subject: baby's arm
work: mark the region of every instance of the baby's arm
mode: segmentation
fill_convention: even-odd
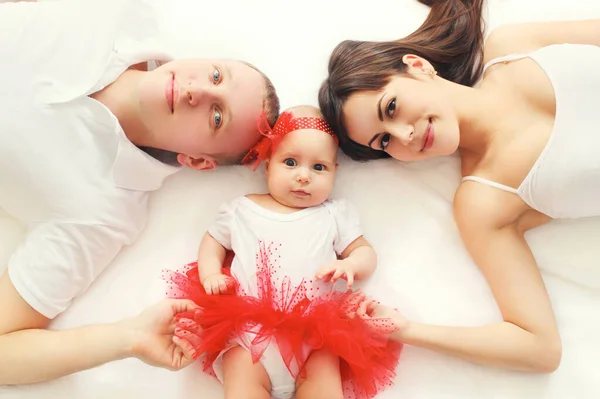
[[[233,286],[233,279],[222,273],[223,264],[226,254],[226,249],[214,238],[207,232],[203,238],[200,245],[198,255],[198,267],[200,280],[202,283],[207,294],[219,295],[228,293]]]
[[[375,251],[363,236],[360,236],[347,246],[340,255],[339,259],[321,268],[316,274],[316,278],[335,283],[339,278],[343,278],[347,280],[348,289],[351,289],[355,280],[362,280],[368,278],[375,270],[377,263],[377,257]]]
[[[365,238],[362,235],[355,240],[344,250],[340,256],[340,259],[347,263],[354,272],[354,278],[357,280],[362,280],[367,278],[375,271],[377,264],[377,256],[374,250]]]

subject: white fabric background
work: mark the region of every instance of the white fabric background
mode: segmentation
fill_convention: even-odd
[[[451,200],[459,181],[458,159],[454,156],[410,165],[386,160],[359,165],[342,156],[334,194],[352,200],[361,214],[365,233],[379,254],[380,268],[364,288],[374,287],[410,318],[424,322],[457,325],[474,325],[499,320],[499,313],[485,281],[463,247],[452,219]],[[317,104],[316,93],[325,74],[329,52],[342,39],[384,40],[404,36],[419,26],[428,10],[414,0],[339,1],[329,0],[286,2],[279,0],[230,0],[226,2],[180,0],[164,3],[164,27],[175,55],[241,58],[253,63],[270,75],[280,94],[283,108],[302,103]],[[482,367],[418,348],[406,347],[399,366],[396,386],[380,398],[441,398],[590,399],[600,397],[600,382],[594,381],[600,368],[600,218],[575,221],[556,221],[527,234],[538,261],[553,302],[563,340],[563,360],[559,370],[551,375],[535,375]],[[200,237],[212,221],[220,204],[242,194],[264,190],[263,171],[253,173],[241,167],[231,167],[200,173],[185,171],[169,179],[164,187],[152,196],[149,225],[136,244],[124,250],[87,292],[53,323],[52,328],[68,328],[90,323],[108,322],[133,315],[163,297],[164,287],[159,274],[164,267],[176,267],[194,259]],[[0,388],[1,399],[58,398],[222,398],[220,383],[202,374],[196,364],[176,373],[150,367],[131,358],[47,383],[17,387]],[[588,18],[600,18],[600,3],[596,0],[490,0],[487,17],[489,28],[516,21]],[[12,250],[22,238],[22,228],[6,215],[0,217],[0,269],[4,268]]]

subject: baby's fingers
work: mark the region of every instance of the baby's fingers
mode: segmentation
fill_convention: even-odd
[[[197,358],[199,354],[193,347],[189,341],[185,339],[178,336],[174,335],[172,340],[175,345],[180,349],[182,353],[185,358],[185,364],[181,365],[184,367],[188,364],[193,360]]]
[[[206,294],[211,295],[213,294],[212,290],[212,286],[210,281],[208,280],[206,280],[203,285],[204,289],[206,293]]]
[[[369,310],[373,303],[373,300],[368,298],[363,301],[360,304],[356,312],[359,317],[365,319],[371,318],[371,313],[373,312],[369,312]]]
[[[327,266],[322,268],[316,273],[315,278],[318,279],[322,279],[326,282],[328,282],[331,278],[332,273],[335,271],[335,268],[329,267],[331,266]]]
[[[202,329],[200,325],[197,324],[194,320],[187,318],[181,318],[177,323],[177,327],[179,327],[184,330],[186,330],[192,333],[197,335],[201,333]]]
[[[177,327],[174,332],[174,336],[176,336],[190,343],[192,347],[200,347],[202,344],[202,340],[201,335],[192,333],[186,329],[179,327]]]
[[[219,279],[218,278],[217,284],[218,282],[218,290],[220,294],[226,294],[228,291],[227,279],[224,277]]]
[[[352,289],[354,281],[354,273],[352,272],[347,272],[346,275],[347,285],[347,289],[350,290]]]
[[[337,280],[345,275],[345,271],[343,268],[339,268],[337,269],[336,269],[331,280],[332,283],[335,283]]]

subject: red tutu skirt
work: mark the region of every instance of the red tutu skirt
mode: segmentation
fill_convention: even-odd
[[[301,375],[308,356],[306,346],[313,350],[325,350],[338,356],[345,399],[362,399],[371,398],[392,385],[401,350],[403,344],[387,339],[396,326],[387,319],[367,320],[356,317],[350,319],[347,315],[359,307],[350,292],[330,292],[308,297],[311,282],[304,281],[298,286],[293,286],[288,278],[276,278],[266,251],[262,251],[257,258],[257,296],[249,296],[237,283],[235,295],[207,295],[200,281],[196,262],[188,264],[183,272],[166,271],[165,278],[170,285],[169,297],[190,299],[200,306],[200,311],[182,313],[177,317],[194,320],[202,329],[195,349],[201,356],[204,371],[214,376],[213,363],[222,351],[230,348],[233,342],[243,342],[250,352],[254,362],[258,362],[270,342],[274,342],[291,374],[295,376]],[[254,338],[247,342],[249,333]]]

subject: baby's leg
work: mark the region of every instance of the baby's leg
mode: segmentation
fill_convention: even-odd
[[[260,362],[253,364],[250,353],[244,348],[237,346],[227,351],[223,356],[223,382],[225,393],[225,399],[270,399],[271,386],[269,378],[264,368]]]
[[[343,399],[343,394],[340,371],[340,362],[338,357],[324,351],[313,351],[305,364],[306,374],[304,380],[298,380],[296,396],[297,399]]]

